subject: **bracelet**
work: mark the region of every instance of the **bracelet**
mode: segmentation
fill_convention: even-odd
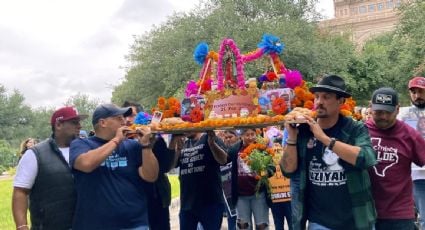
[[[287,139],[286,142],[287,145],[296,145],[297,144],[297,140],[293,140]]]
[[[143,149],[147,149],[150,148],[148,149],[152,148],[152,146],[150,142],[149,144],[145,145],[141,145],[141,148]]]
[[[26,223],[25,225],[21,225],[16,228],[16,229],[20,229],[24,227],[29,227]]]
[[[288,145],[286,146],[296,146],[298,144],[294,143],[287,143],[289,142],[285,143]]]
[[[119,141],[118,141],[114,138],[109,141],[111,141],[116,144],[117,148],[119,145]]]

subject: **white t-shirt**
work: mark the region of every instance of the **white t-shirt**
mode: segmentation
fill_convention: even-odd
[[[413,128],[417,130],[417,123],[420,117],[425,117],[425,109],[420,109],[412,105],[413,106],[405,107],[401,107],[399,113],[397,117],[398,119],[403,121],[409,125]],[[425,168],[422,167],[422,168],[412,163],[412,179],[415,180],[421,179],[425,179]]]
[[[34,152],[30,149],[25,152],[18,164],[16,174],[14,179],[13,186],[16,187],[22,188],[31,189],[35,181],[36,177],[38,173],[38,166],[36,157]],[[59,148],[67,163],[69,163],[69,147],[64,147],[66,148]]]

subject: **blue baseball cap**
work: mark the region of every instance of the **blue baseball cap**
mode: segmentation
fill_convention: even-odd
[[[130,116],[132,113],[132,109],[131,107],[127,107],[121,108],[114,104],[102,104],[98,106],[97,106],[93,114],[92,121],[93,126],[97,124],[100,119],[104,119],[110,117],[119,116],[117,115],[122,115],[125,117]]]

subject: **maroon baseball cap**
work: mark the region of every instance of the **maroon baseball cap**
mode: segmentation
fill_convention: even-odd
[[[408,87],[409,89],[417,87],[415,88],[425,88],[425,79],[424,77],[420,77],[419,76],[415,77],[409,81]]]
[[[87,118],[89,116],[87,115],[79,115],[77,109],[73,107],[62,107],[54,112],[51,118],[51,125],[53,126],[55,125],[57,121],[66,121],[74,119],[78,119],[82,120]]]

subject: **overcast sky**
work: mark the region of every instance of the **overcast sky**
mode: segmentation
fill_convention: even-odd
[[[91,99],[100,99],[103,103],[111,100],[112,86],[118,85],[126,75],[122,67],[127,65],[124,57],[128,52],[133,40],[133,35],[140,35],[147,31],[154,25],[158,25],[166,21],[167,17],[174,12],[192,10],[199,0],[47,0],[0,0],[0,84],[5,86],[9,93],[14,89],[19,90],[25,97],[25,103],[34,107],[60,107],[68,98],[79,93],[88,94]],[[333,15],[332,0],[320,0],[319,10],[328,16]]]

